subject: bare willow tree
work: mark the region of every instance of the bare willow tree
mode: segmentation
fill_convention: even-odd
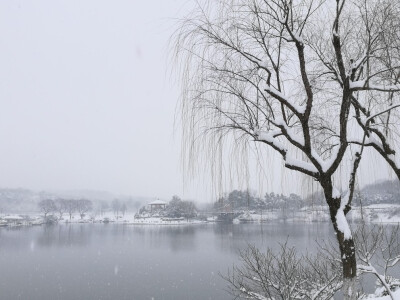
[[[383,157],[400,179],[399,145],[398,141],[400,74],[400,2],[387,0],[297,0],[211,0],[200,4],[182,23],[176,35],[176,52],[183,82],[182,107],[186,155],[191,159],[197,158],[200,151],[218,152],[224,146],[243,144],[256,143],[260,149],[262,144],[280,154],[285,167],[308,176],[320,184],[329,208],[330,216],[337,238],[342,260],[344,283],[343,289],[346,299],[355,299],[356,269],[356,257],[353,237],[346,219],[351,207],[357,171],[365,149],[370,148]],[[338,184],[345,181],[346,191],[340,193]]]

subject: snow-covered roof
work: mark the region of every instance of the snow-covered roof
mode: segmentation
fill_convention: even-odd
[[[164,205],[168,204],[164,201],[160,200],[156,200],[152,202],[147,205]]]

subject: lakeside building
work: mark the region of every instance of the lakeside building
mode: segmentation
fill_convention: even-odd
[[[150,210],[150,214],[151,213],[165,209],[167,205],[168,204],[164,201],[158,199],[148,204],[147,205]]]

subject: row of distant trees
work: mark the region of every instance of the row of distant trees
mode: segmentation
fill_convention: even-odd
[[[240,191],[242,190],[234,190],[225,196],[218,199],[214,204],[214,209],[219,210],[242,210],[246,209],[255,210],[297,210],[306,205],[305,201],[298,195],[293,193],[288,196],[282,195],[284,194],[267,193],[262,197],[258,197],[252,192],[248,190]]]
[[[219,210],[242,210],[246,209],[255,210],[281,210],[294,211],[306,206],[326,206],[326,200],[323,191],[318,191],[311,194],[305,198],[293,193],[288,196],[282,195],[284,194],[267,193],[262,197],[257,196],[254,192],[247,190],[233,190],[228,194],[218,199],[214,204],[214,209]],[[383,203],[388,204],[397,203],[400,196],[400,183],[396,181],[384,181],[367,186],[361,190],[356,190],[353,199],[353,205],[358,206],[361,202],[364,205]]]
[[[125,202],[121,202],[120,200],[116,199],[115,198],[112,202],[112,209],[114,213],[114,215],[118,218],[120,213],[124,216],[127,210],[127,206]]]
[[[81,219],[85,216],[85,214],[93,209],[93,204],[91,200],[85,199],[77,199],[79,200],[71,199],[44,199],[39,202],[38,205],[45,218],[50,214],[57,214],[60,220],[64,214],[68,214],[70,219],[72,219],[72,215],[77,212],[80,215]]]
[[[105,212],[112,211],[117,218],[122,215],[123,217],[128,210],[127,203],[118,199],[114,199],[111,203],[106,201],[99,201],[94,204],[91,200],[85,199],[63,199],[61,198],[57,199],[47,199],[41,200],[38,204],[40,210],[44,215],[45,219],[49,214],[56,214],[60,220],[64,214],[68,214],[71,220],[74,213],[78,213],[82,219],[88,211],[92,211],[94,215],[97,214],[103,215]],[[136,202],[134,206],[138,206]]]

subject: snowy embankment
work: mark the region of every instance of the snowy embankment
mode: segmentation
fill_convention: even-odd
[[[253,211],[249,213],[243,212],[243,214],[234,220],[234,223],[240,223],[241,217],[245,217],[246,222],[252,221],[255,222],[281,221],[290,222],[305,222],[309,223],[316,222],[330,222],[330,217],[328,208],[323,206],[314,206],[312,207],[304,207],[298,211],[283,210],[265,211],[259,212]],[[354,223],[368,222],[379,223],[400,223],[400,205],[390,204],[376,204],[362,207],[353,207],[349,214],[346,217],[349,222]]]
[[[377,297],[372,295],[364,299],[375,300],[392,300],[390,296],[389,295],[381,297]],[[400,289],[396,290],[398,291],[393,292],[394,299],[396,300],[400,300]]]
[[[127,213],[123,215],[116,215],[111,212],[100,214],[88,213],[82,217],[76,213],[70,217],[68,214],[64,214],[60,217],[58,214],[48,215],[46,219],[42,214],[35,212],[27,212],[21,215],[13,214],[15,215],[6,215],[0,216],[0,227],[15,227],[24,226],[41,225],[46,223],[51,224],[57,223],[60,224],[83,224],[92,223],[134,225],[188,225],[203,224],[207,222],[196,219],[176,218],[170,218],[154,216],[138,217],[133,213]]]
[[[138,218],[132,213],[128,213],[124,215],[116,215],[112,213],[105,213],[101,215],[88,215],[81,219],[78,215],[74,216],[71,220],[68,218],[64,218],[66,223],[110,223],[114,224],[135,225],[179,225],[200,224],[205,223],[202,221],[190,219],[188,220],[184,218],[176,218],[150,217],[146,217]]]
[[[134,221],[130,222],[125,222],[125,224],[130,225],[181,225],[198,224],[202,224],[206,223],[204,221],[194,220],[190,219],[188,220],[181,218],[174,218],[176,219],[170,218],[165,218],[151,217],[149,218],[145,218],[135,219]]]
[[[151,216],[136,218],[134,213],[127,213],[123,215],[116,215],[112,212],[108,212],[100,214],[89,212],[83,218],[75,212],[70,219],[69,214],[63,214],[60,220],[59,215],[54,214],[53,219],[58,220],[58,223],[109,223],[131,225],[178,225],[203,224],[207,222],[194,219],[174,218],[166,218],[155,216]],[[234,220],[234,223],[263,222],[291,222],[296,223],[305,222],[309,223],[316,222],[329,222],[330,218],[329,213],[327,208],[322,206],[315,206],[311,207],[304,207],[298,211],[284,210],[262,211],[243,212],[243,214]],[[363,221],[377,223],[400,223],[400,205],[388,204],[375,204],[362,207],[354,207],[346,217],[349,222],[354,223],[359,223]],[[10,226],[39,225],[43,223],[43,215],[37,213],[26,213],[22,215],[6,215],[0,216],[0,226]],[[207,218],[208,223],[217,221],[217,216],[211,216]],[[10,223],[10,218],[16,219]]]
[[[400,223],[400,205],[396,204],[374,204],[362,207],[356,207],[352,209],[350,217],[352,221],[358,222],[363,219],[368,222],[381,223]]]

